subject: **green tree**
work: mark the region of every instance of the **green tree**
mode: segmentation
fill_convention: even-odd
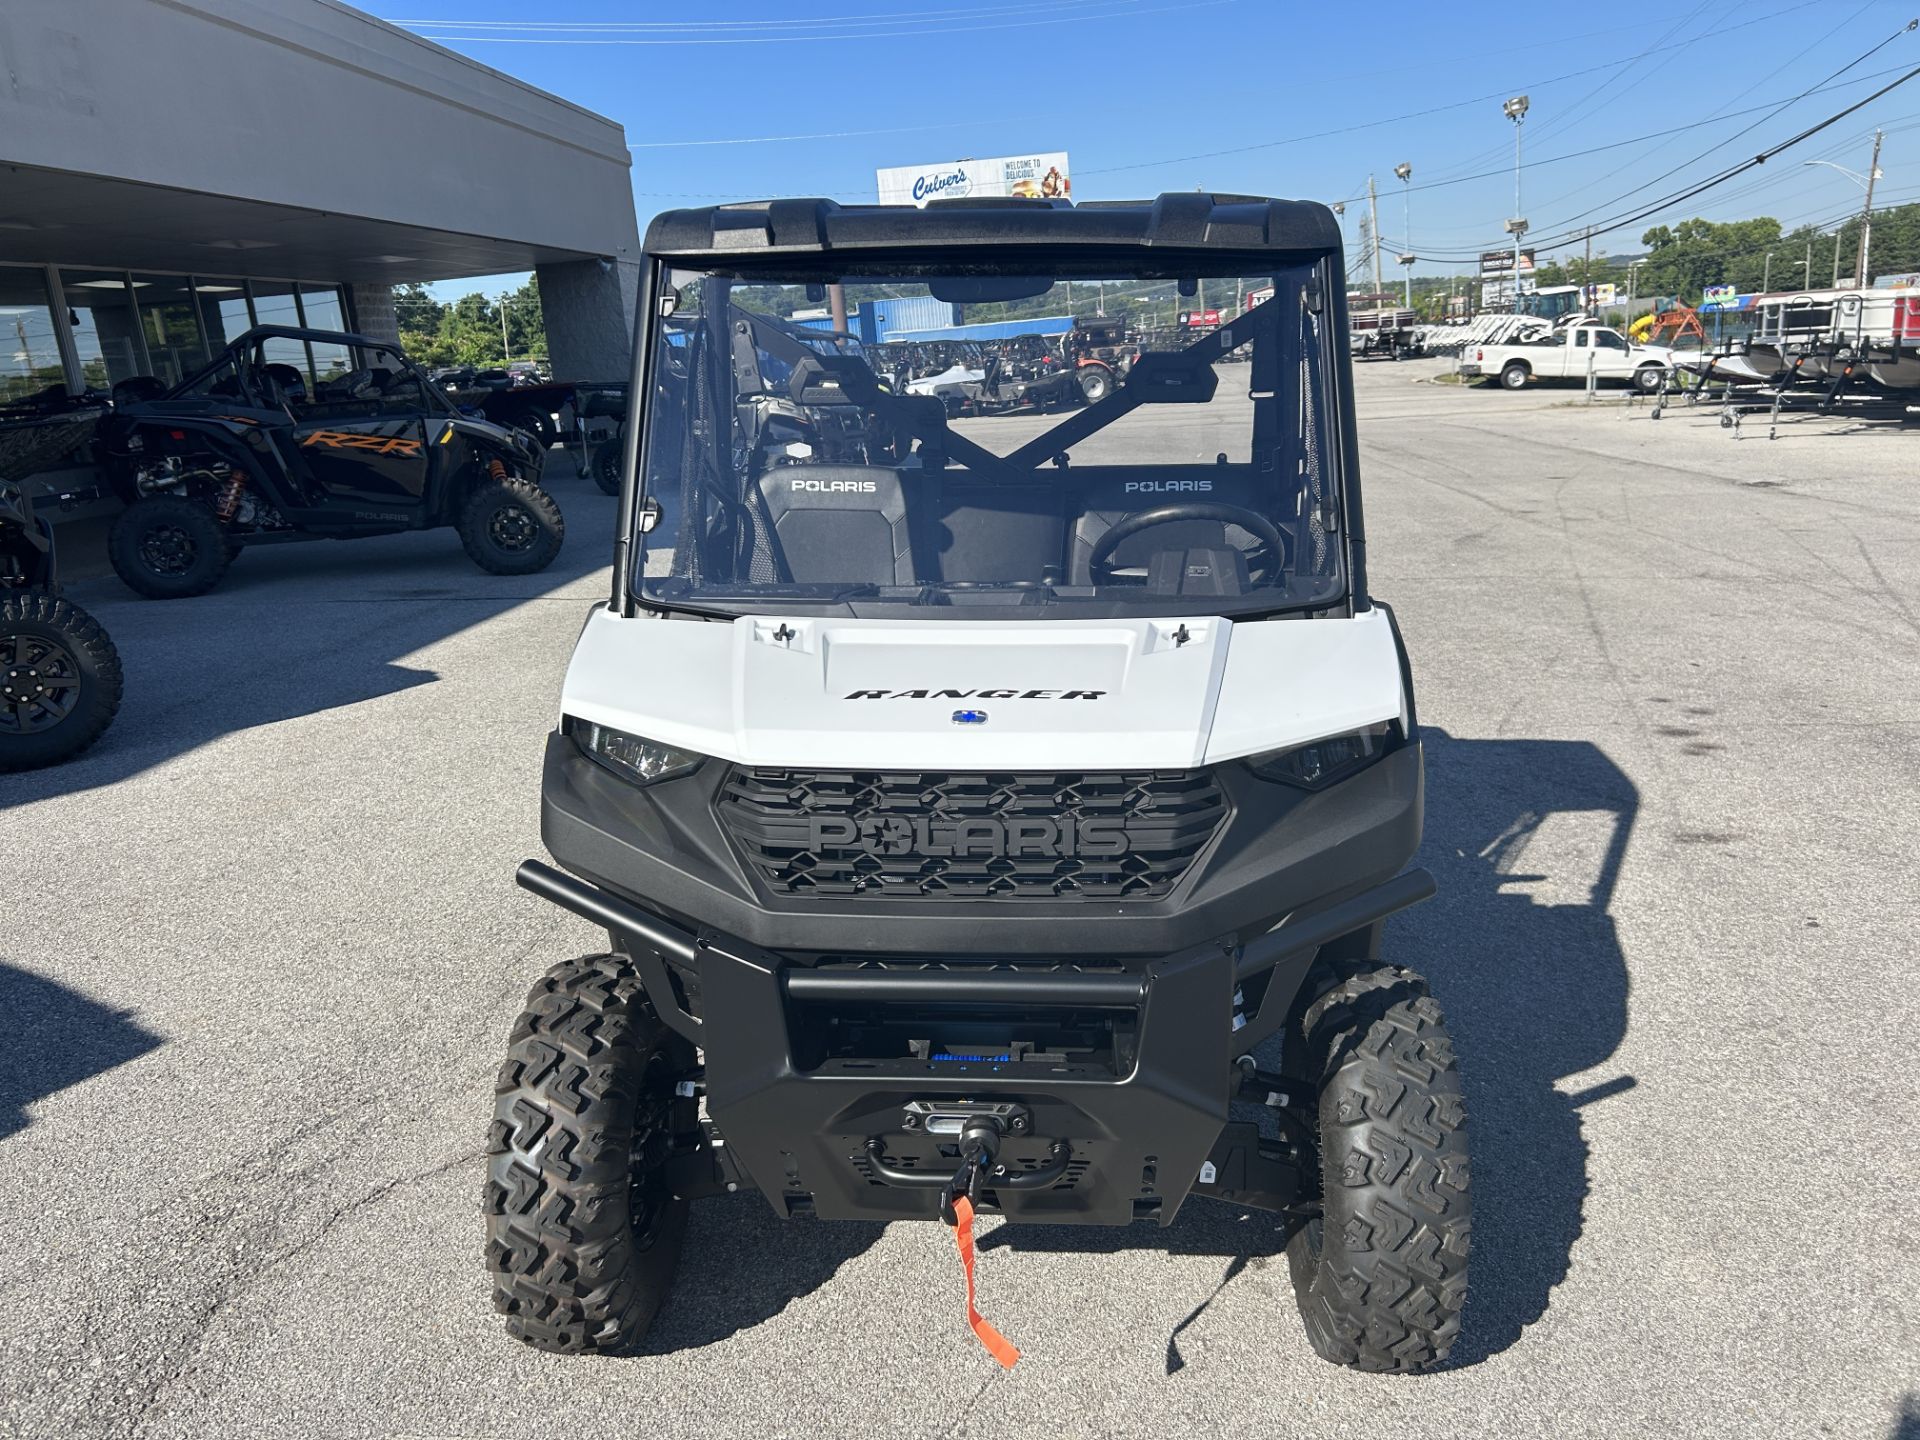
[[[530,275],[523,285],[503,298],[512,358],[518,360],[533,358],[545,360],[548,354],[537,276]]]

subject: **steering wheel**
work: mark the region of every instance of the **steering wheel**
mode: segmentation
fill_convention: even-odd
[[[1093,584],[1109,583],[1113,578],[1112,555],[1121,543],[1148,529],[1185,521],[1215,521],[1244,528],[1262,542],[1261,550],[1252,554],[1267,556],[1267,564],[1262,567],[1262,577],[1270,577],[1285,565],[1288,553],[1286,541],[1276,525],[1265,516],[1245,507],[1213,502],[1194,502],[1173,504],[1128,515],[1108,529],[1096,543],[1089,557],[1089,575]]]

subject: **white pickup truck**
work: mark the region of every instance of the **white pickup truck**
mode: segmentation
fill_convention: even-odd
[[[1671,356],[1664,348],[1633,345],[1616,330],[1593,324],[1581,324],[1514,342],[1466,346],[1458,371],[1463,378],[1496,377],[1503,388],[1519,391],[1535,380],[1586,380],[1590,373],[1602,381],[1624,381],[1646,392],[1657,390],[1671,365]]]

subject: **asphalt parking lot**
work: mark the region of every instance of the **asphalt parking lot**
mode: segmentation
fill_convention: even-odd
[[[177,603],[138,602],[108,576],[71,587],[112,631],[127,665],[127,704],[101,747],[69,765],[0,782],[0,1430],[24,1436],[800,1436],[925,1435],[1920,1436],[1920,1262],[1911,1239],[1920,1156],[1914,799],[1920,775],[1920,436],[1821,421],[1729,434],[1710,415],[1424,383],[1439,364],[1358,367],[1373,590],[1395,604],[1412,651],[1430,763],[1425,858],[1443,888],[1389,931],[1390,956],[1427,972],[1455,1027],[1472,1117],[1477,1213],[1466,1333],[1446,1371],[1414,1380],[1351,1375],[1316,1360],[1303,1338],[1271,1221],[1196,1201],[1169,1232],[993,1231],[983,1243],[983,1308],[1027,1357],[1003,1375],[965,1333],[952,1242],[936,1227],[785,1225],[748,1197],[697,1208],[675,1292],[641,1357],[561,1360],[515,1346],[491,1314],[477,1211],[493,1073],[521,997],[546,964],[596,946],[594,931],[511,886],[513,865],[536,853],[539,752],[584,608],[604,590],[612,503],[553,456],[569,538],[554,570],[523,581],[481,575],[449,533],[248,553],[213,595]]]

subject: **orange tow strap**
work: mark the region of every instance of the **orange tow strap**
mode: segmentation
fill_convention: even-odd
[[[954,1198],[953,1207],[956,1217],[954,1233],[966,1280],[968,1324],[983,1346],[1004,1368],[1011,1369],[1020,1358],[1020,1351],[1008,1341],[981,1315],[976,1305],[975,1278],[975,1249],[973,1235],[974,1212],[970,1199],[963,1194]]]

